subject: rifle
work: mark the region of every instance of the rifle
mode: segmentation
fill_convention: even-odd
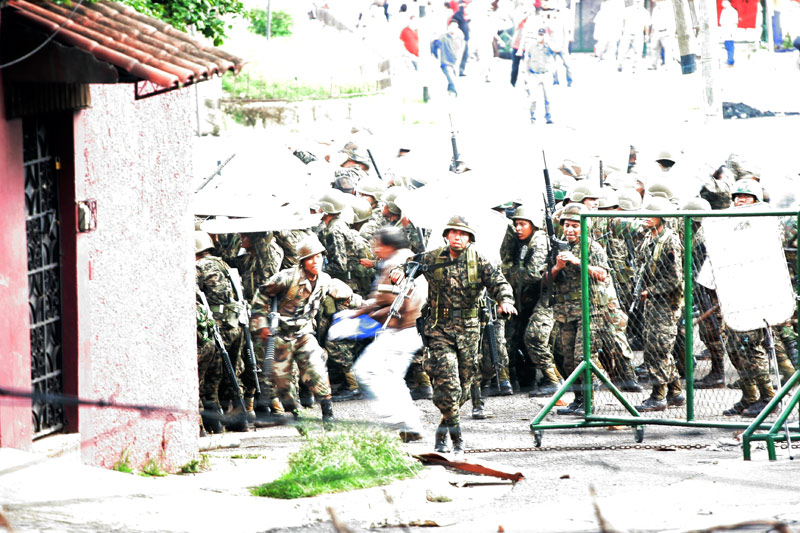
[[[495,327],[497,319],[497,303],[492,299],[487,294],[485,298],[485,305],[483,310],[487,318],[487,322],[484,331],[489,344],[490,355],[493,367],[495,371],[495,378],[498,391],[500,390],[500,382],[499,369],[500,367],[498,359],[497,343]]]
[[[374,169],[376,174],[381,181],[383,181],[382,175],[381,174],[379,170],[374,157],[372,154],[370,149],[367,149],[367,153],[370,160]]]
[[[397,288],[397,294],[389,309],[388,315],[381,329],[384,330],[386,329],[390,320],[394,317],[400,318],[400,310],[404,303],[405,299],[412,296],[416,287],[415,282],[416,277],[421,265],[419,262],[409,261],[406,266],[406,271],[405,276]]]
[[[263,370],[271,380],[272,368],[274,360],[275,344],[275,337],[279,323],[279,314],[277,310],[279,297],[277,295],[272,298],[271,312],[268,314],[267,321],[271,334],[264,343],[265,353],[264,366]]]
[[[452,115],[449,115],[451,131],[451,142],[453,155],[449,171],[456,173],[460,173],[459,168],[463,167],[463,163],[460,159],[460,155],[458,151],[455,132],[452,119]]]
[[[220,333],[216,320],[214,320],[213,331],[215,342],[220,352],[223,364],[223,370],[225,374],[231,382],[235,393],[235,400],[242,411],[242,417],[246,416],[246,409],[237,378],[234,369]],[[213,315],[204,292],[200,291],[201,303],[209,317],[213,317]]]
[[[634,284],[632,293],[632,301],[627,314],[631,315],[636,309],[641,300],[641,296],[644,274],[647,267],[649,266],[654,254],[651,254],[649,258],[641,265],[634,278]]]
[[[244,331],[245,341],[245,349],[247,353],[247,360],[250,364],[250,369],[253,373],[256,386],[257,395],[261,393],[258,376],[259,370],[256,359],[250,328],[250,314],[249,305],[244,298],[240,275],[237,268],[229,268],[229,275],[237,302],[240,304],[241,308],[238,317],[238,321]]]
[[[223,162],[219,162],[217,167],[213,173],[206,177],[198,188],[196,188],[195,193],[199,192],[201,190],[216,176],[221,173],[222,169],[231,161],[236,154],[234,153]]]
[[[550,272],[555,264],[559,253],[568,249],[568,243],[557,238],[552,220],[553,215],[555,211],[555,201],[544,150],[542,151],[544,166],[543,170],[545,185],[545,195],[544,199],[545,209],[545,225],[550,245],[549,248],[547,267],[548,272],[545,293],[549,299],[552,299],[552,281]],[[552,301],[548,303],[552,306]]]

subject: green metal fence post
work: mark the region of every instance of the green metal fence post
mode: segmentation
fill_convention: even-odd
[[[584,374],[584,380],[582,385],[584,390],[584,410],[585,415],[592,415],[592,386],[591,373],[592,369],[591,356],[590,320],[589,289],[589,277],[588,273],[589,257],[588,234],[588,219],[585,214],[581,214],[580,224],[581,228],[580,242],[581,250],[581,300],[582,310],[583,352],[585,369]]]
[[[694,360],[693,347],[694,343],[693,334],[693,274],[692,270],[693,264],[693,238],[692,217],[683,215],[684,233],[684,294],[684,338],[685,342],[684,349],[685,364],[687,407],[686,415],[688,421],[694,420]]]

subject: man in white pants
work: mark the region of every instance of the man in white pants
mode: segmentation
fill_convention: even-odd
[[[378,322],[384,323],[388,320],[387,326],[376,335],[375,339],[362,353],[353,368],[355,374],[365,396],[372,400],[371,407],[384,424],[400,431],[401,438],[406,442],[421,440],[420,411],[415,407],[404,379],[415,352],[422,349],[422,340],[416,329],[416,320],[420,315],[420,310],[427,296],[427,283],[424,277],[416,277],[414,291],[404,300],[397,316],[389,317],[389,310],[397,296],[398,285],[393,285],[390,278],[392,269],[400,267],[413,255],[406,234],[399,228],[386,226],[377,232],[373,239],[374,256],[379,260],[378,269],[369,299],[355,314],[367,314]]]

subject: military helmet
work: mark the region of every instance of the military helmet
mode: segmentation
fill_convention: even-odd
[[[369,179],[365,179],[361,180],[356,184],[355,189],[357,193],[371,196],[378,199],[381,192],[385,190],[385,187],[379,182]]]
[[[565,174],[560,176],[556,176],[552,183],[553,188],[554,198],[557,201],[561,201],[568,197],[569,191],[576,186],[577,180]]]
[[[583,181],[573,188],[570,194],[570,198],[571,202],[582,203],[584,199],[588,198],[599,199],[602,195],[599,186],[585,181]]]
[[[544,225],[544,210],[540,208],[537,208],[524,205],[521,205],[516,208],[511,219],[516,220],[520,219],[529,221],[534,226],[541,229]]]
[[[671,150],[666,149],[661,151],[655,156],[655,161],[660,162],[664,161],[673,163],[674,164],[676,160]]]
[[[664,198],[670,201],[674,199],[674,194],[671,187],[663,181],[655,181],[649,185],[646,190],[651,196]]]
[[[734,200],[737,195],[752,195],[756,200],[756,202],[763,202],[763,189],[758,181],[751,179],[742,179],[736,181],[734,185],[735,188],[731,195]]]
[[[681,206],[681,210],[688,211],[711,211],[711,204],[705,199],[696,197],[691,199],[686,202]]]
[[[614,208],[619,206],[619,201],[618,196],[615,190],[609,187],[604,187],[602,190],[602,195],[599,200],[599,209],[607,209]]]
[[[617,192],[619,207],[625,211],[635,211],[641,208],[642,198],[638,191],[632,187],[626,187]]]
[[[372,215],[372,207],[370,203],[366,198],[360,197],[354,197],[354,198],[351,204],[354,214],[354,218],[353,223],[359,223],[364,222],[370,219]]]
[[[619,171],[611,171],[606,177],[604,184],[607,187],[609,187],[616,191],[618,191],[624,187],[629,181],[626,177],[626,175]]]
[[[387,208],[389,212],[395,215],[401,215],[401,210],[395,201],[398,196],[405,188],[398,186],[391,187],[381,194],[381,200]]]
[[[580,221],[580,215],[589,211],[586,206],[581,203],[572,202],[566,205],[561,212],[559,220],[563,223],[563,221],[567,220],[576,221]]]
[[[460,215],[453,215],[449,220],[442,233],[443,237],[446,237],[447,233],[452,229],[463,231],[469,234],[473,243],[476,239],[475,232],[470,226],[466,218]]]
[[[667,199],[663,197],[657,196],[651,196],[647,201],[642,208],[645,211],[670,211],[675,210],[675,206]]]
[[[195,245],[195,254],[214,248],[214,244],[210,236],[207,232],[199,230],[194,231]]]
[[[320,207],[324,213],[329,215],[334,214],[339,214],[346,206],[345,202],[338,196],[342,194],[340,191],[332,191],[325,194],[319,201]]]
[[[319,240],[316,235],[309,235],[299,242],[296,249],[296,252],[299,262],[319,253],[325,254],[325,249]]]

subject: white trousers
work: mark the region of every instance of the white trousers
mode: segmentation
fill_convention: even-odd
[[[380,422],[394,429],[405,431],[421,432],[420,412],[414,405],[404,379],[415,352],[422,347],[422,341],[415,327],[410,327],[402,330],[388,329],[379,332],[374,341],[366,347],[354,365],[353,370],[364,394],[371,400],[370,405],[374,412],[381,418]]]

